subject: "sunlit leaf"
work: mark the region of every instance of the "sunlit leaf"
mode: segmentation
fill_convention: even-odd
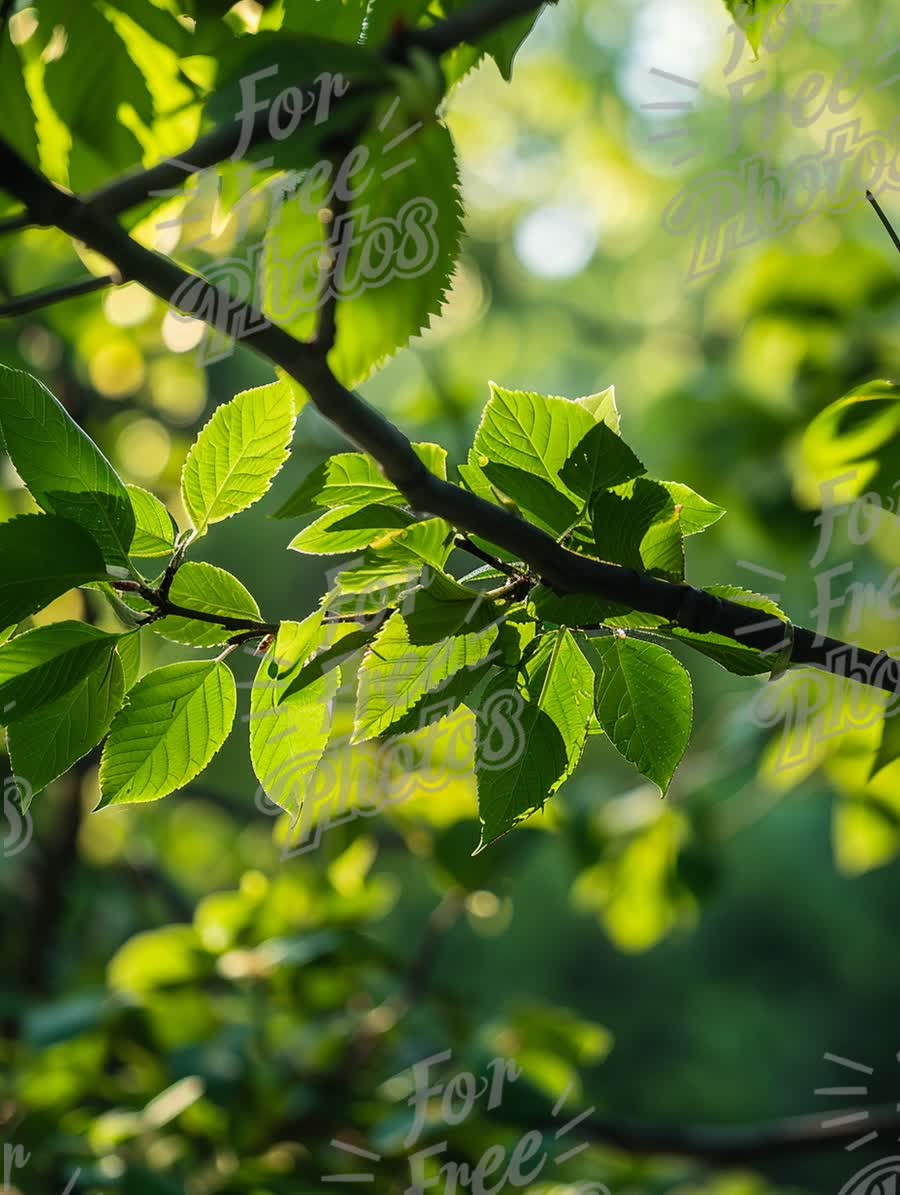
[[[734,674],[746,676],[763,674],[772,671],[778,653],[764,653],[717,633],[697,633],[674,626],[668,626],[665,633],[689,645]],[[714,596],[750,607],[761,612],[759,618],[749,613],[746,626],[777,630],[777,623],[787,624],[787,618],[775,602],[761,595],[737,586],[725,585],[707,586],[706,591]]]
[[[294,388],[286,382],[280,381],[238,394],[235,398],[219,407],[199,435],[186,460],[182,476],[182,492],[185,508],[198,535],[204,534],[209,526],[244,510],[264,496],[287,458],[296,416]]]
[[[135,527],[135,518],[128,491],[105,457],[44,385],[27,373],[0,366],[0,429],[10,457],[18,472],[39,505],[44,509],[80,524],[99,544],[107,563],[126,567]]]
[[[327,512],[304,529],[288,545],[290,549],[309,554],[335,554],[357,551],[370,546],[392,529],[409,527],[413,521],[412,516],[397,507],[372,505],[361,508],[352,506],[339,506]]]
[[[682,580],[684,572],[684,551],[680,519],[671,496],[663,484],[644,478],[638,478],[614,489],[602,491],[594,496],[592,516],[596,554],[602,559],[631,568],[656,574],[668,579]]]
[[[202,562],[186,562],[178,569],[169,592],[169,601],[177,606],[207,614],[259,622],[261,618],[260,610],[254,598],[239,580],[221,568]],[[153,623],[153,630],[166,638],[193,647],[211,647],[227,643],[238,632],[237,628],[227,628],[208,622],[177,615],[169,615]]]
[[[100,771],[101,806],[152,801],[176,791],[202,772],[223,744],[232,727],[236,709],[236,688],[232,673],[223,661],[205,661],[170,664],[147,673],[130,691],[126,705],[115,718],[103,752]]]
[[[641,462],[615,432],[605,422],[598,422],[580,441],[560,470],[560,478],[572,492],[587,500],[591,499],[597,492],[632,480],[646,471]]]
[[[72,621],[65,621],[34,629],[12,639],[0,646],[0,723],[8,725],[23,718],[67,693],[96,668],[102,667],[115,649],[119,636],[108,634],[92,626]]]
[[[134,510],[136,522],[135,534],[131,546],[131,555],[142,558],[151,558],[170,555],[174,549],[177,526],[164,505],[152,494],[138,486],[129,484],[127,488]]]

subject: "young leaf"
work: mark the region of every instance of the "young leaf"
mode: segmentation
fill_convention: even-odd
[[[604,422],[597,422],[578,444],[564,464],[560,472],[561,479],[570,490],[584,499],[590,500],[598,492],[629,481],[646,472],[645,468],[628,446]]]
[[[599,722],[618,751],[665,794],[675,770],[687,747],[692,725],[692,689],[688,673],[669,652],[658,645],[615,634],[609,638],[591,640],[590,645],[598,662],[595,690],[595,709]]]
[[[343,161],[350,173],[344,187],[354,195],[348,210],[334,226],[320,222],[319,211],[334,208],[334,180],[314,171],[287,180],[266,239],[264,312],[304,340],[313,334],[321,305],[322,259],[330,253],[338,258],[331,289],[337,295],[336,342],[329,355],[329,365],[345,385],[354,386],[423,329],[444,302],[458,254],[462,230],[457,163],[450,133],[432,118],[424,121],[388,95],[376,102],[369,127]]]
[[[299,814],[308,783],[319,763],[328,741],[332,718],[331,700],[340,684],[340,668],[310,680],[306,686],[296,689],[287,697],[281,696],[308,658],[321,628],[322,612],[317,612],[302,623],[286,622],[281,624],[276,639],[262,660],[251,691],[250,708],[250,750],[253,769],[268,798],[296,818]]]
[[[76,523],[48,513],[22,516],[0,524],[0,559],[3,563],[0,573],[0,627],[19,622],[72,588],[107,578],[105,563],[97,542]]]
[[[171,555],[174,550],[177,527],[171,515],[163,504],[152,494],[139,486],[128,484],[127,488],[134,510],[136,525],[135,533],[131,546],[131,555],[145,559]]]
[[[483,475],[500,491],[513,501],[522,513],[530,519],[556,535],[561,534],[579,520],[579,510],[571,500],[542,477],[512,466],[489,460],[482,468]]]
[[[205,562],[185,562],[176,573],[168,596],[173,604],[203,613],[219,615],[226,617],[261,621],[261,614],[255,599],[239,580],[224,570]],[[227,643],[237,631],[211,623],[176,615],[169,615],[154,623],[153,630],[168,639],[195,648],[216,646]]]
[[[570,632],[562,630],[545,635],[524,668],[524,683],[519,669],[506,668],[488,684],[479,703],[475,760],[481,833],[480,852],[520,821],[542,807],[545,800],[571,775],[582,753],[590,717],[593,689],[593,671]]]
[[[182,498],[197,535],[204,535],[209,525],[238,514],[263,497],[287,458],[296,418],[294,388],[287,382],[279,381],[241,393],[218,408],[200,433],[186,460],[182,476]]]
[[[404,612],[394,611],[365,655],[360,671],[353,741],[361,742],[384,733],[426,694],[463,668],[470,668],[484,661],[496,639],[500,612],[492,603],[439,575],[410,599]]]
[[[117,653],[112,651],[101,666],[97,667],[65,694],[11,725],[8,730],[8,741],[11,763],[16,774],[28,781],[31,797],[35,796],[96,746],[108,730],[115,715],[122,706],[126,689],[122,664]]]
[[[65,621],[34,629],[12,639],[0,646],[0,724],[11,725],[67,693],[96,668],[105,664],[120,638],[83,623]]]
[[[330,457],[311,472],[294,493],[272,517],[280,520],[305,516],[316,512],[319,507],[331,508],[337,506],[361,507],[376,503],[387,505],[406,505],[406,499],[387,479],[380,467],[371,457],[362,453],[340,453]],[[446,480],[446,450],[435,444],[423,443],[412,446],[432,473]]]
[[[236,711],[236,687],[232,673],[223,661],[201,661],[168,665],[149,672],[132,688],[126,704],[114,720],[100,765],[101,806],[157,800],[177,790],[202,772],[222,746],[231,729]]]
[[[670,494],[662,484],[645,478],[638,478],[614,489],[602,491],[595,495],[592,508],[593,529],[597,555],[602,559],[641,571],[651,572],[673,580],[682,580],[684,572],[684,550],[680,521]]]
[[[314,555],[343,553],[357,551],[377,543],[389,530],[409,527],[413,521],[412,516],[397,507],[372,505],[361,508],[350,506],[336,507],[320,517],[298,534],[288,545],[289,549]]]
[[[0,366],[0,430],[12,463],[38,504],[45,510],[76,522],[86,530],[99,545],[108,564],[126,568],[135,526],[135,516],[126,488],[107,460],[46,387],[27,373]]]

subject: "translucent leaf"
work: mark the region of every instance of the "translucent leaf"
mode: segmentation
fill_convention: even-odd
[[[101,801],[98,807],[156,800],[178,790],[203,771],[225,741],[231,729],[236,711],[236,686],[229,668],[222,660],[171,664],[149,672],[132,688],[125,706],[116,717],[103,752],[100,770]]]
[[[375,503],[386,505],[406,505],[406,499],[388,480],[375,460],[364,453],[339,453],[330,457],[311,472],[292,495],[273,516],[276,520],[300,517],[316,512],[320,507],[350,506],[359,507]],[[430,471],[446,480],[446,450],[437,445],[425,443],[412,446]]]
[[[667,651],[658,645],[615,634],[611,637],[591,640],[591,646],[600,664],[595,684],[595,710],[602,727],[617,750],[645,776],[656,784],[664,795],[688,744],[692,723],[692,690],[689,676],[681,664]]]
[[[328,357],[330,366],[345,385],[356,385],[424,328],[443,305],[458,254],[462,228],[456,159],[450,135],[442,125],[409,115],[395,97],[377,102],[371,127],[342,163],[346,176],[339,189],[351,198],[336,227],[320,221],[319,212],[334,209],[337,183],[314,171],[294,190],[285,189],[266,238],[264,311],[298,337],[308,339],[315,330],[320,302],[323,259],[331,253],[337,261],[331,289],[338,296],[335,345]]]
[[[725,6],[737,24],[745,33],[748,41],[755,53],[759,50],[764,33],[777,13],[786,7],[789,0],[724,0]]]
[[[133,506],[136,522],[135,534],[131,546],[131,555],[141,558],[152,558],[171,555],[174,549],[177,526],[165,506],[152,494],[138,486],[129,484],[127,490]]]
[[[255,599],[241,582],[225,570],[204,562],[186,562],[177,570],[169,594],[169,599],[173,604],[200,612],[232,618],[261,621],[261,614]],[[193,647],[211,647],[227,643],[237,632],[208,622],[170,614],[153,624],[153,630],[168,639]]]
[[[361,508],[350,506],[340,506],[323,515],[298,534],[288,545],[290,549],[308,554],[337,554],[361,550],[374,544],[391,529],[404,528],[412,525],[412,516],[395,507],[376,505]]]
[[[523,819],[542,807],[546,799],[570,776],[581,757],[592,707],[593,671],[570,632],[561,630],[545,636],[524,667],[524,676],[514,668],[505,669],[488,684],[478,704],[475,766],[482,831],[479,852]]]
[[[9,753],[15,773],[28,781],[32,798],[96,746],[108,730],[115,714],[121,708],[125,693],[125,677],[117,652],[111,652],[104,661],[64,695],[11,725],[8,731]]]
[[[36,514],[23,516],[0,524],[0,562],[0,627],[17,623],[71,589],[87,583],[106,579],[106,569],[102,554],[95,540],[77,524],[54,515]]]
[[[331,701],[340,683],[340,668],[316,677],[284,699],[281,695],[305,663],[318,640],[322,620],[320,611],[301,623],[283,622],[275,640],[262,660],[251,691],[250,712],[250,752],[254,771],[268,798],[295,817],[299,814],[308,783],[319,763],[328,741],[332,719]]]
[[[720,520],[725,513],[725,509],[702,497],[689,487],[680,483],[668,482],[659,482],[669,493],[674,503],[682,535],[688,536],[700,533]]]
[[[485,659],[497,637],[499,611],[491,602],[439,576],[407,602],[403,612],[394,611],[365,655],[360,669],[353,737],[356,743],[383,734],[425,694],[433,690],[463,668],[471,668]]]
[[[560,535],[579,520],[579,510],[570,499],[543,478],[525,470],[497,462],[489,461],[482,468],[482,473],[495,488],[507,496],[527,518],[556,535]]]
[[[244,510],[264,496],[287,458],[296,416],[294,388],[286,382],[280,381],[241,393],[218,408],[200,433],[186,460],[182,476],[182,494],[185,507],[198,536],[204,534],[209,526]]]
[[[0,366],[0,428],[9,455],[19,474],[42,509],[79,523],[99,544],[107,563],[127,567],[129,551],[135,528],[135,517],[127,490],[107,460],[46,387],[27,373]]]
[[[119,638],[82,623],[67,621],[33,629],[0,645],[0,723],[9,725],[69,692],[91,671],[104,665],[115,648]]]

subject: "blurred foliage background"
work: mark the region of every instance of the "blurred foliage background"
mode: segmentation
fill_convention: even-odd
[[[320,1191],[321,1176],[367,1167],[329,1145],[335,1135],[379,1151],[377,1190],[404,1191],[410,1065],[449,1048],[454,1070],[482,1073],[492,1056],[514,1057],[524,1074],[496,1113],[473,1115],[450,1133],[451,1156],[476,1161],[491,1140],[514,1141],[569,1091],[568,1104],[619,1119],[733,1123],[830,1109],[814,1090],[839,1080],[826,1051],[872,1066],[868,1100],[896,1099],[898,959],[895,955],[900,813],[900,762],[866,784],[867,729],[790,745],[783,721],[762,725],[761,682],[737,678],[694,658],[695,740],[664,804],[600,739],[590,739],[586,761],[547,811],[476,859],[475,797],[466,766],[449,762],[439,785],[424,773],[413,795],[323,832],[317,849],[284,857],[286,827],[258,805],[244,737],[236,734],[198,784],[160,804],[90,813],[97,794],[91,759],[34,804],[34,836],[21,851],[12,820],[0,868],[4,953],[0,987],[0,1135],[32,1156],[6,1179],[26,1192],[60,1192],[78,1167],[80,1189],[143,1195]],[[444,314],[362,390],[415,440],[438,440],[461,462],[487,396],[487,381],[572,397],[615,385],[625,433],[655,476],[680,479],[729,511],[687,556],[692,583],[729,582],[775,593],[798,624],[816,622],[817,574],[852,561],[828,592],[839,597],[853,580],[880,589],[900,560],[896,520],[886,516],[865,544],[852,543],[840,518],[826,556],[815,567],[817,491],[798,446],[810,419],[857,383],[900,374],[900,260],[863,199],[729,252],[702,278],[689,277],[695,240],[664,228],[664,210],[680,194],[767,151],[783,167],[824,149],[831,129],[852,119],[895,138],[900,13],[886,0],[845,0],[791,27],[779,50],[730,62],[729,17],[717,0],[563,0],[541,18],[507,85],[491,62],[471,72],[450,96],[447,119],[459,149],[468,220],[464,252]],[[197,360],[201,328],[173,319],[163,304],[130,285],[0,325],[2,360],[43,378],[129,479],[177,507],[177,478],[193,435],[219,403],[271,375],[243,349],[203,368]],[[738,1170],[635,1157],[597,1144],[529,1190],[592,1178],[619,1194],[758,1195],[771,1189],[835,1193],[865,1161],[891,1151],[884,1141],[850,1154],[765,1158]],[[323,592],[321,562],[282,551],[291,532],[267,517],[309,468],[342,445],[336,434],[306,409],[289,464],[266,503],[203,540],[201,554],[250,583],[267,618],[304,616]],[[737,102],[728,85],[758,72],[751,95],[791,95],[813,71],[832,81],[843,63],[860,60],[864,87],[850,115],[826,112],[805,128],[760,100]],[[62,234],[39,229],[4,238],[1,283],[8,296],[73,279],[83,267]],[[190,231],[214,237],[190,249],[187,223],[152,234],[186,263],[230,254],[246,230],[197,192]],[[829,612],[830,631],[873,649],[898,645],[896,609],[847,602]],[[45,75],[50,125],[54,84],[54,28],[21,6],[10,26],[20,54]],[[143,146],[148,161],[182,148],[197,130],[187,101]],[[103,155],[81,145],[81,188],[103,180]],[[5,469],[0,518],[24,510],[23,492]],[[59,601],[41,619],[84,617],[83,594]],[[102,79],[85,91],[84,118],[97,120]],[[246,0],[231,19],[255,22],[262,11]],[[674,99],[690,110],[645,108]]]

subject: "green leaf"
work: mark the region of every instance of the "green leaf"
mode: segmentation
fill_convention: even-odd
[[[491,397],[485,409],[474,439],[473,450],[481,467],[491,462],[511,466],[543,480],[572,500],[573,496],[559,479],[560,472],[575,448],[595,425],[594,417],[582,406],[563,398],[542,396],[535,393],[506,390],[491,382]]]
[[[620,417],[615,395],[615,386],[610,386],[604,391],[576,399],[576,404],[586,410],[596,422],[604,422],[617,436],[620,432]]]
[[[0,625],[16,624],[72,588],[106,578],[106,569],[102,554],[95,540],[77,524],[54,515],[38,514],[22,516],[0,524],[0,558],[3,562],[0,578]]]
[[[387,94],[368,104],[372,123],[344,162],[350,172],[346,185],[353,195],[337,231],[319,221],[319,211],[334,208],[334,181],[312,172],[297,186],[295,177],[286,182],[266,238],[264,312],[295,335],[306,340],[314,334],[320,302],[321,261],[332,249],[328,238],[340,236],[333,291],[338,295],[335,344],[327,360],[343,384],[353,387],[424,328],[443,305],[459,250],[462,228],[456,157],[449,131],[432,119],[424,121]]]
[[[25,84],[24,65],[19,48],[12,43],[7,22],[0,36],[0,55],[4,63],[4,119],[3,126],[4,138],[27,161],[36,168],[40,167],[34,114],[30,97]],[[3,203],[0,209],[5,212],[7,205]]]
[[[132,688],[125,706],[116,717],[103,752],[100,770],[101,806],[157,800],[177,790],[202,772],[226,740],[232,726],[236,710],[236,684],[228,667],[223,661],[201,661],[168,665],[149,672]]]
[[[65,694],[11,725],[8,730],[8,742],[11,761],[16,774],[28,781],[32,798],[96,746],[108,730],[115,715],[122,706],[126,689],[123,668],[117,653],[113,651],[107,655],[105,661]]]
[[[40,16],[50,29],[60,24],[65,29],[66,37],[63,53],[47,63],[45,70],[46,93],[51,105],[72,136],[68,174],[69,186],[77,192],[91,189],[141,161],[141,144],[135,135],[118,117],[119,104],[127,104],[144,123],[151,123],[154,114],[152,99],[145,80],[135,65],[112,25],[88,0],[78,5],[77,16],[68,0],[41,0]],[[103,87],[96,86],[96,70],[102,62]]]
[[[202,562],[186,562],[177,570],[169,594],[169,599],[173,604],[203,613],[220,615],[225,617],[261,621],[261,614],[255,599],[239,580],[221,568]],[[170,614],[153,624],[153,630],[166,638],[196,648],[226,644],[237,632],[208,622]]]
[[[575,448],[564,464],[560,472],[561,479],[570,490],[584,499],[589,500],[598,492],[629,481],[646,472],[645,468],[631,450],[606,423],[598,422],[588,432]]]
[[[737,24],[745,33],[754,53],[758,53],[763,35],[773,20],[778,11],[786,7],[789,0],[724,0],[726,8]]]
[[[12,463],[39,505],[45,510],[78,523],[97,541],[108,564],[127,568],[129,551],[135,528],[135,517],[127,489],[106,459],[45,386],[27,373],[0,366],[0,429]]]
[[[595,496],[592,507],[592,518],[596,551],[600,558],[626,567],[659,575],[671,580],[682,580],[684,572],[684,552],[680,520],[672,497],[662,484],[642,477],[614,489],[602,491]]]
[[[595,710],[600,724],[618,751],[665,794],[689,741],[692,723],[692,691],[690,679],[685,669],[668,651],[658,645],[633,639],[618,633],[608,638],[590,640],[598,662],[595,690]]]
[[[778,653],[765,653],[716,633],[698,634],[673,625],[665,629],[666,634],[686,644],[713,660],[729,672],[742,676],[759,675],[771,672]],[[787,617],[774,601],[756,593],[733,585],[713,585],[705,590],[714,596],[759,610],[764,617],[757,619],[748,614],[747,625],[771,626],[774,619],[787,624]]]
[[[292,495],[272,517],[280,520],[305,516],[316,512],[319,507],[331,508],[337,506],[361,507],[375,503],[386,505],[405,505],[407,500],[385,476],[379,465],[366,453],[340,453],[330,457],[311,472]],[[446,480],[446,450],[437,445],[425,443],[412,446],[432,473]]]
[[[480,852],[519,822],[539,809],[574,771],[584,747],[593,699],[593,671],[570,631],[561,630],[543,636],[522,670],[506,668],[490,682],[479,701],[475,761],[481,831]]]
[[[560,535],[578,521],[579,511],[572,501],[542,477],[515,467],[497,462],[490,461],[481,468],[484,476],[500,491],[513,501],[520,511],[532,521],[556,535]]]
[[[341,506],[331,510],[309,525],[294,538],[288,546],[292,550],[315,555],[337,554],[356,551],[376,544],[392,529],[409,527],[413,521],[412,516],[399,508],[379,505],[371,505],[365,507]]]
[[[426,694],[439,686],[458,671],[482,663],[496,640],[500,610],[491,602],[438,574],[406,603],[407,608],[392,614],[365,655],[360,669],[353,737],[353,742],[361,742],[384,733]]]
[[[900,386],[891,381],[871,381],[857,388],[819,413],[808,426],[801,442],[801,464],[800,485],[806,499],[817,507],[849,501],[867,492],[877,494],[888,508],[892,508],[896,495],[895,484],[900,472]]]
[[[882,723],[882,733],[877,754],[874,759],[869,778],[873,779],[885,768],[900,758],[900,713],[895,706],[892,710],[889,706]]]
[[[723,508],[707,500],[686,485],[672,482],[658,482],[667,490],[675,504],[675,511],[678,518],[682,536],[688,536],[700,533],[720,520],[726,512]]]
[[[208,527],[246,509],[264,496],[287,458],[296,417],[294,388],[287,382],[280,381],[242,392],[218,408],[200,433],[186,460],[182,476],[182,494],[185,507],[198,536],[205,534]]]
[[[116,651],[122,665],[126,692],[131,689],[141,675],[142,657],[142,645],[140,631],[133,631],[122,636],[117,644]]]
[[[426,519],[402,529],[387,533],[378,542],[378,547],[366,549],[362,563],[341,571],[337,576],[331,593],[324,599],[330,613],[366,615],[394,606],[417,585],[424,571],[443,569],[450,554],[452,529],[443,519]]]
[[[12,639],[0,646],[0,724],[11,725],[67,693],[84,679],[91,671],[104,665],[121,636],[108,634],[88,625],[71,621],[66,621],[34,629]]]
[[[250,710],[250,750],[253,769],[268,798],[295,817],[299,814],[308,784],[318,766],[328,741],[332,719],[331,701],[340,683],[340,668],[314,678],[285,697],[283,693],[301,670],[318,640],[322,622],[322,611],[317,611],[302,623],[286,622],[281,624],[276,638],[261,662],[251,691]]]
[[[134,511],[136,522],[135,534],[131,546],[131,555],[141,558],[152,558],[171,555],[174,550],[177,527],[171,515],[163,504],[152,494],[139,486],[128,484],[127,489]]]

